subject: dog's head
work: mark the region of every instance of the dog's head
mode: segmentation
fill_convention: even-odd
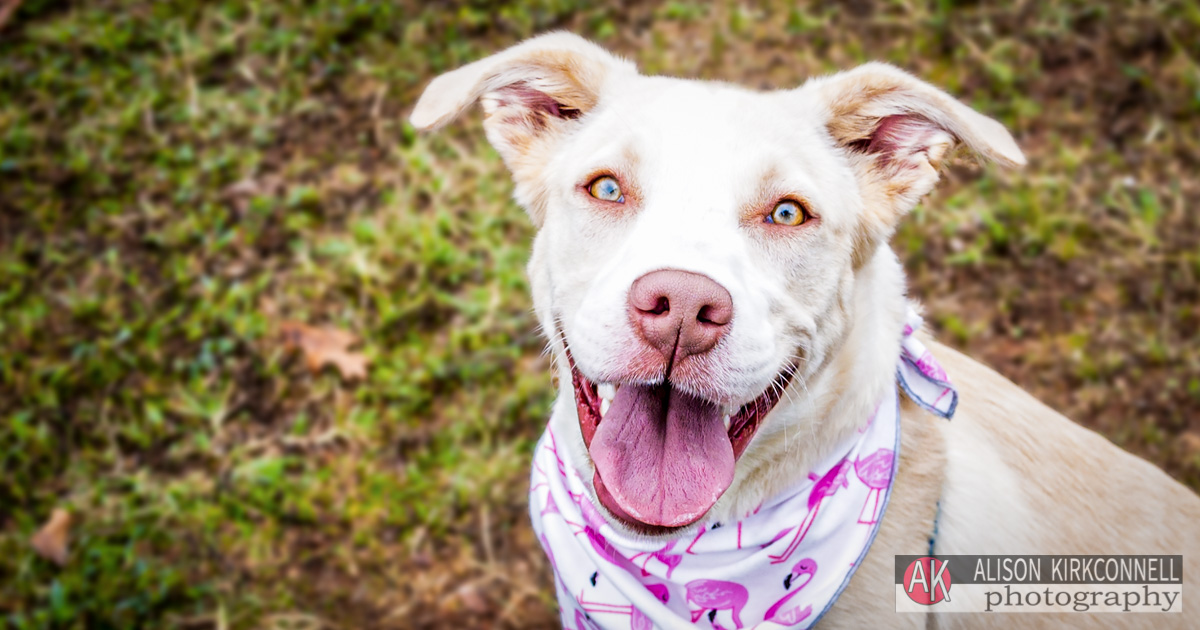
[[[554,348],[561,376],[558,416],[567,415],[594,467],[595,490],[600,503],[628,525],[674,528],[714,514],[713,506],[732,484],[747,483],[755,470],[786,466],[788,442],[808,442],[813,453],[851,428],[840,416],[862,423],[895,369],[903,307],[903,278],[886,243],[897,221],[936,183],[939,164],[958,141],[1001,164],[1021,164],[1025,159],[1004,127],[895,67],[873,63],[784,91],[756,92],[724,84],[639,75],[633,65],[574,35],[551,33],[439,77],[430,84],[411,116],[416,128],[437,128],[480,99],[487,115],[484,129],[514,175],[516,196],[539,229],[530,266],[536,312]]]

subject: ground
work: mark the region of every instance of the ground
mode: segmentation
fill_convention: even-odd
[[[991,365],[1064,413],[1200,489],[1200,179],[1200,4],[1168,1],[1097,6],[1053,0],[1001,4],[864,0],[847,3],[624,3],[606,7],[576,0],[511,3],[318,0],[306,2],[24,1],[0,29],[0,470],[0,616],[15,628],[252,628],[551,627],[556,622],[549,571],[525,521],[529,453],[547,415],[553,389],[530,307],[524,267],[532,232],[475,114],[436,135],[416,135],[405,117],[429,78],[536,33],[561,27],[586,35],[635,60],[645,72],[729,80],[761,88],[791,87],[812,76],[875,59],[891,61],[946,89],[1011,128],[1031,163],[1008,173],[960,159],[893,240],[938,337]],[[288,320],[341,329],[361,336],[368,376],[344,380],[332,368],[313,374],[281,337]],[[29,540],[57,507],[71,513],[67,562],[61,567],[36,553]]]

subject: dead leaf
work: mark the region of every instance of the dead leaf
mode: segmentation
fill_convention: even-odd
[[[1200,432],[1192,431],[1187,431],[1178,436],[1179,443],[1182,448],[1183,453],[1185,457],[1191,457],[1200,456]]]
[[[237,212],[242,213],[247,210],[250,199],[254,197],[267,197],[278,196],[282,190],[284,182],[282,178],[274,175],[266,175],[260,178],[245,178],[226,187],[222,190],[222,196],[231,202]]]
[[[301,352],[310,371],[317,373],[327,365],[333,365],[344,380],[356,380],[366,378],[368,359],[361,352],[353,352],[348,349],[358,343],[359,339],[356,335],[339,329],[313,327],[300,322],[288,321],[281,324],[280,329],[284,345],[288,350]]]
[[[68,543],[71,518],[70,514],[67,510],[60,508],[55,508],[49,519],[35,535],[29,540],[34,549],[40,556],[64,567],[68,560]]]
[[[483,614],[490,611],[490,607],[487,601],[473,584],[468,583],[462,585],[457,591],[457,596],[468,611],[478,614]]]
[[[0,0],[0,28],[3,28],[22,2],[22,0]]]
[[[263,196],[275,196],[283,189],[284,180],[276,175],[266,175],[259,178],[248,177],[229,185],[222,190],[222,195],[227,198]]]

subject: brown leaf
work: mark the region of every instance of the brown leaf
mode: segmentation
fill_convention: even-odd
[[[1200,456],[1200,432],[1192,431],[1187,431],[1178,436],[1179,443],[1185,457],[1189,457]]]
[[[71,517],[67,509],[57,508],[52,511],[50,518],[30,540],[32,546],[39,555],[62,566],[68,562],[68,542]]]
[[[247,212],[250,200],[254,197],[267,197],[276,196],[282,191],[283,181],[279,176],[267,175],[260,178],[246,178],[232,184],[222,190],[222,197],[230,202],[238,214]]]
[[[461,602],[468,611],[478,614],[484,614],[490,612],[491,608],[487,601],[474,585],[468,583],[461,586],[456,593]]]
[[[345,331],[329,328],[316,328],[300,322],[288,321],[281,324],[280,330],[284,345],[288,350],[301,352],[310,371],[317,373],[327,365],[333,365],[345,381],[366,378],[368,359],[361,353],[348,350],[360,340],[353,334]]]
[[[0,28],[3,28],[20,5],[23,0],[0,0]]]
[[[234,198],[260,196],[271,196],[276,195],[281,191],[284,182],[280,177],[273,175],[268,175],[258,178],[249,177],[238,181],[222,189],[223,196],[227,198]]]

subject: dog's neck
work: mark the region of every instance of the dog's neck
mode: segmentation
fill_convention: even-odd
[[[844,322],[839,333],[831,336],[818,367],[804,378],[794,378],[780,402],[763,423],[751,445],[738,462],[734,482],[702,522],[668,536],[677,537],[705,523],[736,521],[771,498],[797,485],[820,459],[848,443],[868,420],[895,377],[907,304],[902,266],[886,243],[849,280],[837,314]],[[579,429],[570,372],[564,360],[558,360],[560,390],[550,421],[556,435],[567,436],[563,445],[572,450],[572,461],[590,462]],[[618,530],[629,531],[620,521],[609,519]],[[592,479],[591,469],[579,472],[584,479]]]

